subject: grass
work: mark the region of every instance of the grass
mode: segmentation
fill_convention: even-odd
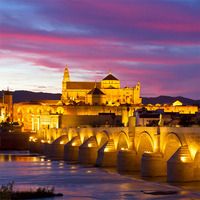
[[[14,191],[14,182],[11,182],[5,185],[1,185],[0,190],[0,199],[3,200],[15,200],[32,199],[43,198],[52,197],[56,197],[63,196],[63,194],[61,193],[55,193],[54,191],[54,187],[49,188],[47,187],[40,187],[33,191],[34,190],[24,191]]]

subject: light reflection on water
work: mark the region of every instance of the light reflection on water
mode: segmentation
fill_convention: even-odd
[[[85,200],[96,199],[118,199],[122,200],[131,199],[142,199],[146,200],[155,199],[180,199],[184,200],[188,199],[200,199],[200,194],[191,192],[163,183],[152,182],[141,180],[138,174],[128,175],[121,175],[112,169],[104,169],[89,167],[85,167],[78,165],[70,165],[63,161],[55,161],[47,160],[43,157],[29,155],[28,152],[17,156],[17,153],[14,155],[4,153],[0,155],[0,184],[5,184],[12,181],[15,181],[16,188],[21,190],[30,189],[30,188],[34,189],[40,186],[47,186],[49,187],[54,186],[57,192],[63,193],[64,197],[53,199],[64,199],[77,200],[81,199]],[[156,196],[148,194],[144,194],[141,190],[146,191],[179,191],[178,195],[160,195]],[[191,189],[192,183],[190,187],[187,185],[182,187]],[[153,179],[150,181],[154,181],[157,179]],[[166,180],[161,180],[159,181],[163,182]],[[192,185],[197,185],[196,183]]]

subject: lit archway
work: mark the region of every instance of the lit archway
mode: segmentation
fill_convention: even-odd
[[[182,143],[180,139],[176,133],[169,133],[166,138],[165,141],[164,145],[163,146],[163,150],[164,158],[166,161],[169,160],[172,155],[177,151],[180,146],[182,146]]]
[[[70,140],[75,137],[78,136],[78,133],[76,129],[70,128],[68,132],[68,136],[69,140]]]
[[[107,131],[100,131],[102,132],[98,132],[96,135],[96,140],[99,148],[100,148],[109,140],[109,136]]]
[[[120,134],[118,140],[117,149],[120,150],[128,150],[130,145],[129,146],[129,141],[127,136],[124,132],[120,132]]]
[[[143,153],[146,152],[153,152],[153,140],[151,136],[148,132],[145,132],[141,133],[141,134],[138,141],[137,148],[136,147],[137,151],[138,157],[141,158]]]
[[[63,135],[61,136],[55,140],[52,144],[66,144],[69,140],[68,141],[68,136],[67,135]]]

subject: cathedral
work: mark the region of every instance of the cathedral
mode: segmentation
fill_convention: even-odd
[[[127,106],[132,107],[138,106],[141,104],[140,91],[140,82],[133,88],[126,87],[122,88],[119,80],[113,74],[109,74],[99,82],[79,82],[71,81],[68,67],[66,67],[64,71],[62,86],[62,92],[61,99],[57,100],[48,100],[29,102],[22,102],[14,104],[14,120],[22,124],[24,131],[36,131],[45,128],[60,128],[76,127],[82,125],[99,126],[107,124],[117,125],[127,124],[128,120],[127,110]],[[130,109],[128,112],[132,112]]]
[[[140,85],[139,81],[134,87],[121,87],[120,80],[111,73],[107,75],[99,82],[79,82],[71,81],[68,67],[65,67],[62,83],[62,94],[60,99],[56,100],[46,100],[25,102],[15,103],[12,107],[12,96],[9,92],[5,92],[3,103],[0,102],[1,115],[2,121],[9,118],[11,121],[18,122],[22,127],[24,131],[35,131],[46,129],[52,129],[88,126],[128,126],[129,117],[133,116],[135,111],[141,108],[144,108],[150,111],[162,110],[167,113],[195,114],[198,110],[197,106],[182,105],[182,103],[177,101],[172,105],[162,105],[158,104],[154,105],[149,104],[144,106],[142,103],[142,99],[140,96]]]
[[[63,103],[68,104],[72,101],[74,101],[78,103],[81,102],[88,105],[99,105],[118,106],[124,104],[138,105],[141,104],[140,89],[140,83],[138,82],[136,86],[131,88],[127,87],[122,88],[120,82],[120,80],[110,73],[99,82],[78,82],[70,81],[70,77],[68,68],[66,67],[64,71],[64,74],[62,84],[62,95],[61,99]]]

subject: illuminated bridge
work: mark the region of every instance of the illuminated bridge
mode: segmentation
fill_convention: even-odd
[[[37,133],[37,137],[34,136],[30,138],[30,151],[43,154],[53,159],[60,159],[72,162],[77,162],[86,165],[93,165],[103,167],[116,167],[120,171],[141,171],[141,175],[146,177],[167,176],[167,180],[171,182],[182,181],[191,181],[200,180],[200,155],[199,151],[200,143],[200,128],[196,127],[135,127],[133,120],[129,122],[129,127],[101,127],[95,128],[87,127],[63,129],[45,129],[41,130]]]

